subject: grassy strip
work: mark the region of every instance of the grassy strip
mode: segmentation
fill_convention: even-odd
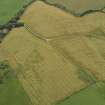
[[[105,92],[105,83],[103,82],[99,82],[97,83],[92,85],[78,92],[78,93],[71,96],[62,101],[59,102],[55,105],[104,105],[105,103],[105,94],[102,92]]]
[[[32,105],[30,100],[28,96],[25,92],[20,83],[13,73],[11,71],[12,68],[10,67],[7,61],[1,61],[0,64],[0,75],[1,73],[3,77],[2,78],[2,82],[0,84],[0,105]],[[0,77],[1,79],[1,75]]]

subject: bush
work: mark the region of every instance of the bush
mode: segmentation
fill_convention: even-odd
[[[86,81],[84,82],[95,83],[96,82],[96,78],[92,75],[87,73],[86,70],[79,69],[78,74],[79,72],[79,77],[80,79]]]
[[[3,83],[3,80],[6,75],[7,75],[11,68],[8,62],[9,61],[1,61],[0,64],[0,83]]]

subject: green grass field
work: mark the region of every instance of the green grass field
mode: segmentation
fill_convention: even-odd
[[[55,105],[105,105],[105,83],[104,82],[100,82],[98,83],[97,83],[83,90],[82,90],[78,93],[71,96],[67,98],[61,102],[60,102]]]
[[[105,0],[45,0],[49,3],[52,4],[56,4],[63,8],[69,12],[71,12],[76,15],[80,15],[85,12],[89,10],[99,10],[101,8],[105,7]]]
[[[20,83],[16,77],[15,77],[11,71],[8,71],[8,73],[6,73],[3,79],[2,84],[0,81],[0,105],[31,105],[31,102],[28,96],[22,87]],[[0,77],[2,72],[3,71],[4,73],[5,70],[1,70],[0,68]],[[1,69],[1,64],[0,67]]]
[[[9,21],[22,7],[23,5],[31,1],[32,0],[0,0],[0,25],[2,25]]]

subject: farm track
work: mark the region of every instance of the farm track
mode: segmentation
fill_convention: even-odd
[[[61,35],[48,37],[44,37],[46,36],[42,34],[37,32],[38,31],[33,31],[31,27],[32,26],[30,26],[27,24],[25,24],[24,28],[32,35],[35,37],[36,37],[41,40],[45,42],[49,42],[55,40],[61,40],[71,38],[72,40],[75,36],[76,38],[75,34],[78,36],[83,37],[81,36],[85,36],[88,37],[88,33],[84,33],[86,32],[82,33],[78,32],[70,33],[66,34],[68,35]],[[85,34],[87,35],[84,35]],[[94,36],[93,35],[93,37],[94,37]],[[100,39],[100,36],[99,37]],[[105,37],[104,36],[104,38],[105,38]]]
[[[41,34],[36,31],[34,31],[30,28],[32,27],[30,26],[26,24],[25,24],[24,28],[30,33],[32,33],[30,34],[38,38],[39,39],[44,40],[42,41],[48,42],[52,40],[63,39],[70,38],[74,37],[74,34],[78,34],[80,36],[84,35],[82,33],[82,35],[79,33],[72,33],[68,35],[64,35],[60,36],[61,35],[48,37],[43,37],[45,36]]]
[[[43,37],[42,36],[40,33],[36,32],[34,33],[29,26],[30,25],[27,25],[25,24],[24,28],[32,35],[36,37],[41,40],[45,41],[47,40]]]

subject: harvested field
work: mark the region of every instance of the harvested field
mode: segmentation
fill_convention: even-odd
[[[19,71],[18,76],[19,79],[23,85],[23,86],[29,95],[33,103],[33,105],[50,105],[55,102],[62,99],[67,96],[89,85],[89,83],[84,81],[79,78],[78,71],[78,65],[73,64],[72,61],[68,60],[60,54],[47,43],[39,39],[35,36],[25,30],[25,28],[21,28],[17,29],[14,29],[5,39],[2,44],[2,46],[7,53],[8,51],[8,56],[11,55],[14,59],[10,59],[10,63],[12,60],[18,65],[18,69],[15,69]]]
[[[103,13],[98,12],[84,16],[85,17],[76,17],[71,14],[68,14],[61,10],[53,6],[48,5],[43,2],[39,1],[37,1],[28,7],[27,10],[22,17],[21,20],[22,21],[24,22],[26,26],[28,26],[33,33],[36,33],[43,38],[45,38],[45,39],[54,37],[59,36],[66,36],[70,34],[75,33],[75,35],[77,35],[76,33],[84,33],[89,32],[100,27],[100,28],[104,29],[105,19],[105,14]]]
[[[105,81],[105,61],[103,57],[99,54],[96,48],[93,43],[84,36],[79,36],[71,35],[73,36],[68,38],[62,39],[60,39],[54,40],[50,42],[53,47],[61,54],[67,59],[71,61],[71,60],[75,63],[81,66],[86,69],[87,69],[95,76],[96,76],[97,79],[104,79]]]

